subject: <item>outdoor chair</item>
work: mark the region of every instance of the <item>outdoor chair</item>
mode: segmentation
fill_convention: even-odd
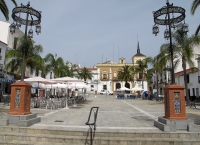
[[[66,105],[66,99],[64,98],[59,99],[61,100],[61,108],[64,108]]]
[[[10,95],[8,94],[3,94],[3,91],[1,91],[0,97],[1,95],[1,99],[4,103],[4,105],[8,104],[9,106],[10,100]]]
[[[45,107],[46,107],[46,99],[44,98],[40,98],[38,102],[39,102],[39,106],[40,108]]]
[[[30,107],[33,108],[34,108],[35,104],[35,99],[33,98],[31,98],[31,102]]]
[[[52,100],[48,99],[46,102],[46,109],[50,108],[51,110],[54,109],[55,109],[55,107]]]
[[[53,104],[55,108],[61,108],[61,100],[55,99],[54,101],[53,99]]]
[[[73,97],[69,97],[68,100],[69,105],[70,104],[74,104],[74,98]]]

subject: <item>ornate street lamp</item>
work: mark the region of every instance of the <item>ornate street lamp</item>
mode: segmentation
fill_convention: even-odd
[[[12,11],[12,17],[13,19],[16,23],[17,24],[13,23],[10,25],[10,32],[11,34],[15,33],[15,29],[17,28],[18,29],[22,26],[20,25],[25,25],[25,44],[23,50],[23,59],[22,68],[21,77],[21,81],[24,81],[24,76],[25,68],[24,70],[25,53],[27,51],[25,47],[27,46],[27,32],[28,26],[31,26],[31,28],[28,33],[28,38],[33,38],[33,33],[32,26],[36,26],[36,32],[37,34],[41,33],[41,25],[40,27],[41,19],[41,12],[36,10],[31,7],[30,8],[30,3],[29,1],[27,5],[20,4],[22,5],[19,7],[15,7]],[[21,18],[20,15],[21,13],[24,14],[22,13],[26,14],[26,19]],[[29,21],[29,15],[31,19]],[[36,19],[33,19],[34,18]]]
[[[14,23],[13,23],[9,26],[10,28],[10,32],[11,34],[15,33],[15,29],[16,27]]]
[[[177,24],[184,20],[186,16],[185,13],[185,9],[181,7],[175,6],[173,6],[173,3],[171,4],[170,5],[168,0],[167,0],[166,5],[158,10],[153,12],[154,20],[155,26],[154,24],[152,31],[153,29],[153,33],[156,36],[159,31],[157,25],[166,25],[166,28],[168,25],[168,29],[165,30],[164,34],[164,38],[168,40],[169,38],[170,40],[170,44],[169,49],[170,47],[171,61],[171,72],[172,84],[175,84],[174,71],[173,56],[172,39],[171,32],[171,28],[176,28],[176,24]],[[188,31],[188,25],[184,23],[183,28],[182,28],[184,33],[186,34]],[[179,16],[175,17],[174,18],[174,13],[179,14],[180,14]],[[162,16],[165,15],[165,19],[160,18],[160,16]]]

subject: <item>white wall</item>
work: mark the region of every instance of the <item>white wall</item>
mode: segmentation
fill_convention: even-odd
[[[0,64],[3,64],[3,68],[5,66],[5,62],[4,64],[5,60],[5,54],[7,49],[7,45],[6,45],[0,41],[0,46],[2,59],[0,60]]]
[[[10,23],[9,22],[1,21],[0,19],[0,41],[5,42],[3,43],[8,44],[8,33],[9,33],[8,29],[10,25]]]
[[[194,72],[196,73],[189,73],[189,78],[188,89],[190,89],[190,95],[193,96],[194,95],[193,92],[193,87],[195,90],[195,95],[196,93],[196,88],[199,88],[200,91],[200,83],[198,83],[198,72]],[[184,81],[184,77],[182,74],[181,76],[175,77],[175,80],[177,83],[178,84],[184,87],[185,87]]]

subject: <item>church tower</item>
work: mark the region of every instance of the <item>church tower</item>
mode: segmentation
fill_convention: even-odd
[[[136,61],[140,59],[142,60],[143,59],[147,57],[141,53],[140,53],[139,40],[138,42],[137,48],[137,52],[132,58],[132,63],[135,64],[136,64]]]

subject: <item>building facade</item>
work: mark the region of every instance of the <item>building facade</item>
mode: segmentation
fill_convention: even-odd
[[[197,59],[200,55],[200,46],[196,46],[193,48],[194,54],[192,60],[194,63],[194,67],[192,68],[186,63],[187,80],[189,81],[188,83],[188,87],[189,95],[191,96],[194,94],[198,94],[199,90],[199,87],[196,87],[200,85],[198,82],[199,70],[199,62]],[[155,72],[152,76],[149,86],[151,91],[152,88],[153,92],[157,92],[157,78],[158,80],[158,95],[163,95],[164,93],[164,88],[171,83],[171,73],[170,69],[171,67],[171,63],[169,62],[167,62],[166,66],[162,73],[159,73],[157,77]],[[182,66],[181,55],[178,59],[180,60],[180,63],[176,67],[174,71],[175,75],[175,83],[180,85],[185,86],[184,83],[183,70]]]
[[[7,50],[16,49],[18,45],[17,41],[15,40],[18,38],[20,38],[25,35],[24,34],[20,29],[16,29],[15,31],[16,32],[12,34],[10,33],[10,29],[9,27],[11,23],[5,21],[1,21],[0,19],[0,91],[4,93],[10,93],[10,84],[14,82],[16,78],[17,79],[19,79],[14,77],[18,76],[16,74],[12,74],[5,72],[4,68],[6,63],[5,57]],[[30,75],[29,71],[27,69],[24,76],[29,77]]]
[[[98,79],[96,80],[97,82],[98,87],[97,88],[97,92],[99,92],[102,90],[104,90],[113,91],[113,92],[122,87],[125,87],[125,82],[121,81],[118,80],[118,72],[126,65],[131,66],[138,67],[136,61],[140,59],[142,60],[147,57],[146,56],[140,53],[139,43],[138,41],[137,53],[132,57],[132,61],[131,63],[127,63],[126,59],[122,57],[121,57],[117,63],[110,61],[105,62],[103,63],[99,63],[96,65],[97,69]],[[137,85],[138,86],[142,88],[142,83],[139,77],[139,74],[137,74],[134,81],[132,82],[128,82],[129,89],[130,88],[132,88]],[[144,90],[147,90],[147,83],[148,82],[144,81]]]

